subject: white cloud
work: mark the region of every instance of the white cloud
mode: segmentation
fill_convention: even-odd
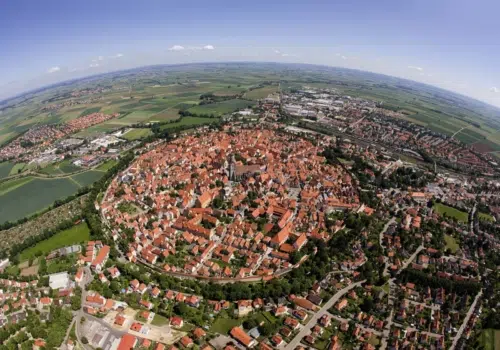
[[[273,53],[280,54],[282,53],[278,50],[276,49],[272,50],[275,52]]]
[[[349,59],[345,56],[342,56],[340,57],[344,60],[345,60]]]
[[[99,64],[97,63],[93,63],[88,66],[91,68],[99,67]]]
[[[60,67],[59,66],[56,66],[49,68],[47,72],[50,73],[54,73],[60,71]]]
[[[113,57],[118,58],[125,56],[124,55],[120,53],[117,54]]]
[[[412,65],[408,66],[409,69],[416,70],[421,72],[424,70],[422,67],[414,66],[410,66]]]
[[[500,93],[500,89],[496,87],[492,87],[488,90],[491,92],[498,93]]]
[[[186,49],[183,46],[179,45],[175,45],[171,47],[170,46],[169,51],[182,51]]]
[[[213,50],[216,48],[212,45],[206,45],[202,48],[205,50]]]
[[[102,56],[98,56],[98,60],[101,61],[105,58]]]

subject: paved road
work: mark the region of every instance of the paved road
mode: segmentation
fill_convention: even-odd
[[[420,245],[414,253],[403,263],[402,268],[396,273],[398,274],[409,266],[412,261],[417,257],[420,252],[420,251],[424,249],[424,245]]]
[[[356,286],[359,286],[366,281],[362,281],[350,285],[344,288],[339,291],[330,299],[329,299],[321,309],[313,315],[309,321],[290,342],[284,349],[287,350],[294,350],[298,344],[299,345],[302,338],[310,333],[310,330],[327,311],[344,295]]]
[[[385,246],[383,244],[383,237],[386,231],[388,230],[389,226],[396,222],[396,218],[394,217],[392,217],[385,225],[383,229],[380,233],[379,238],[379,243],[381,247],[385,250]],[[388,268],[389,266],[388,261],[388,257],[384,255],[384,264],[385,264],[383,272],[383,276],[387,276],[389,275]]]
[[[471,316],[475,309],[477,303],[482,294],[482,289],[477,295],[468,312],[466,315],[462,324],[454,338],[452,344],[450,348],[450,350],[454,350],[464,331],[468,323]]]

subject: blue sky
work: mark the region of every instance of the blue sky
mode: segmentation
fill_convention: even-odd
[[[126,0],[50,1],[0,0],[0,99],[29,89],[55,82],[102,72],[151,64],[243,60],[313,63],[367,70],[411,79],[435,85],[481,99],[500,107],[500,43],[497,17],[500,10],[500,2],[491,0],[467,1],[462,0],[336,1],[259,0],[245,1],[130,1]]]

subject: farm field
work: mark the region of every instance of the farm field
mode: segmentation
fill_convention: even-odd
[[[194,114],[204,114],[220,116],[224,114],[232,113],[237,110],[246,108],[255,105],[255,101],[249,101],[238,99],[232,99],[230,100],[224,101],[210,104],[200,105],[188,109],[188,111]]]
[[[479,339],[484,348],[484,350],[500,350],[500,330],[488,329],[484,329],[481,333],[480,337]]]
[[[48,239],[37,243],[36,245],[25,250],[20,253],[20,261],[24,261],[34,257],[40,254],[44,255],[56,249],[85,242],[90,239],[90,231],[87,224],[83,222],[71,228],[59,232]]]
[[[215,123],[220,120],[217,118],[212,118],[190,117],[185,117],[181,119],[181,121],[168,124],[162,126],[160,130],[164,130],[173,128],[181,126],[192,126],[194,127],[200,125]]]
[[[152,134],[151,130],[147,128],[134,128],[136,129],[131,129],[122,136],[124,138],[130,141],[137,140],[148,136]]]
[[[14,163],[10,162],[3,162],[1,163],[0,164],[0,179],[7,177],[8,177],[11,171],[14,166]]]
[[[441,203],[435,203],[433,207],[433,209],[437,212],[442,215],[446,214],[449,217],[455,218],[458,222],[459,221],[466,223],[468,222],[468,213],[456,209],[445,205]]]
[[[90,185],[101,178],[104,174],[104,172],[103,171],[95,170],[91,170],[71,176],[71,179],[76,182],[82,187]]]
[[[12,168],[9,175],[14,175],[19,173],[23,171],[26,165],[26,163],[16,163]]]
[[[13,245],[20,243],[29,237],[39,235],[45,230],[53,230],[60,224],[70,218],[81,214],[88,195],[83,195],[63,205],[48,211],[33,219],[9,229],[0,231],[0,249],[7,249]]]
[[[102,171],[106,171],[110,169],[119,162],[115,161],[117,160],[111,159],[99,165],[96,169],[97,170]]]
[[[90,185],[102,177],[105,172],[96,170],[90,170],[69,177],[53,178],[40,178],[32,176],[27,176],[0,183],[0,201],[2,204],[0,211],[0,224],[9,221],[16,221],[21,218],[31,215],[44,209],[53,204],[54,201],[63,199],[76,193],[79,188]]]
[[[249,99],[253,100],[257,100],[265,98],[270,94],[277,92],[280,88],[276,85],[271,85],[260,88],[254,89],[245,93],[243,97]]]
[[[49,179],[32,178],[21,183],[17,182],[15,186],[10,186],[7,192],[4,191],[0,196],[0,201],[2,205],[0,212],[0,222],[14,221],[42,210],[49,206],[55,201],[65,198],[76,193],[79,187],[76,183],[67,178]]]

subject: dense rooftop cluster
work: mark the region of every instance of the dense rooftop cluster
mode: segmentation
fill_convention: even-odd
[[[328,240],[324,214],[332,210],[357,208],[360,204],[350,176],[341,166],[327,165],[325,158],[319,155],[324,145],[314,145],[309,141],[270,130],[243,130],[236,133],[216,132],[197,137],[187,136],[142,155],[130,168],[113,181],[101,205],[102,213],[116,229],[115,234],[128,242],[128,257],[131,261],[140,260],[161,266],[165,271],[216,277],[234,277],[243,278],[254,275],[271,276],[278,271],[292,267],[291,255],[302,248],[310,236]]]

